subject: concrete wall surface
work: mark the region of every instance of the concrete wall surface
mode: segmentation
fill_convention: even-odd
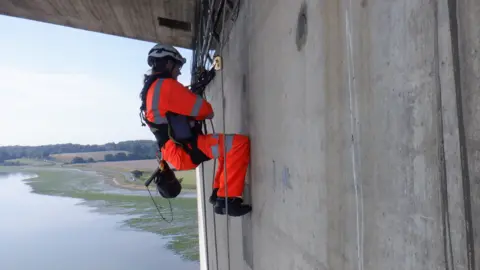
[[[370,270],[480,269],[480,99],[480,0],[364,0],[250,0],[244,1],[223,53],[223,67],[208,90],[208,97],[216,113],[214,124],[217,132],[248,134],[251,139],[251,161],[245,199],[253,204],[253,212],[242,218],[230,218],[227,236],[226,216],[213,216],[211,205],[206,205],[208,269],[268,269]],[[210,195],[213,173],[213,161],[204,165],[206,196]],[[222,107],[222,83],[225,94],[225,108]],[[227,242],[230,247],[230,268],[228,264]],[[303,5],[306,16],[299,16]]]

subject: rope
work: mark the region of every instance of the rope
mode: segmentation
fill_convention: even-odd
[[[195,52],[194,62],[192,65],[192,74],[196,74],[195,70],[200,66],[204,68],[207,57],[209,57],[208,53],[211,39],[213,35],[213,18],[215,13],[213,8],[217,0],[209,0],[207,13],[207,23],[203,23],[204,21],[200,19],[199,32],[197,38],[197,48]],[[216,223],[216,216],[213,212],[213,221],[214,243],[216,265],[216,269],[219,270],[218,261],[218,250],[217,246]],[[209,246],[209,236],[206,232],[205,236],[206,244],[206,252],[207,268],[210,269]],[[205,180],[204,164],[202,164],[202,179],[204,180],[202,184],[205,196]],[[199,16],[204,16],[204,6],[202,2],[197,3],[200,7]],[[202,124],[205,134],[208,133],[206,122],[202,120]],[[204,225],[205,231],[208,232],[208,224],[205,218],[204,220]],[[214,159],[213,172],[213,178],[215,177],[216,159]],[[215,133],[215,131],[212,120],[210,118],[210,123],[212,128],[212,132]],[[203,205],[206,213],[207,202],[205,198]],[[208,37],[203,41],[199,40],[202,35]],[[201,95],[205,98],[205,92]]]
[[[191,86],[194,85],[198,78],[197,70],[199,63],[198,65],[199,59],[203,67],[202,54],[202,50],[201,46],[203,45],[200,38],[205,31],[202,31],[203,25],[203,21],[201,18],[203,14],[203,5],[201,1],[197,1],[197,10],[196,8],[197,14],[196,14],[198,21],[198,27],[199,31],[197,31],[195,36],[196,44],[194,53],[194,57],[192,57],[193,62],[191,69],[192,77]],[[206,259],[207,269],[210,269],[209,244],[208,229],[208,224],[205,217],[203,221],[205,233]],[[205,179],[204,165],[202,162],[202,183],[204,193],[205,191],[205,183],[204,179]],[[204,213],[206,213],[206,200],[203,200],[203,205]],[[205,121],[202,121],[202,125],[204,130],[206,134],[206,128]],[[200,48],[200,52],[198,51]],[[205,96],[203,92],[203,96]]]
[[[232,21],[234,21],[238,18],[240,3],[242,2],[241,0],[237,0],[236,4],[232,10],[232,14],[235,14],[235,20],[232,19]],[[232,30],[233,30],[233,27],[231,27],[228,32],[226,36],[226,39],[222,39],[221,43],[226,43],[226,42],[228,39]],[[222,29],[223,31],[223,26]]]
[[[147,190],[157,210],[162,220],[163,220],[168,223],[171,223],[173,220],[173,211],[172,206],[170,200],[168,200],[169,205],[171,214],[171,218],[170,221],[166,220],[166,219],[160,211],[159,207],[155,201],[147,185]]]
[[[211,17],[213,17],[213,7],[216,1],[217,0],[209,0],[208,7],[207,24],[203,23],[205,20],[200,19],[198,29],[196,47],[195,53],[195,57],[193,57],[194,63],[192,63],[192,73],[194,79],[192,82],[192,86],[197,78],[196,78],[198,74],[196,72],[199,66],[204,67],[205,65],[206,53],[208,50],[209,44],[207,44],[199,38],[211,31]],[[205,230],[206,258],[207,269],[211,269],[210,266],[209,244],[208,225],[206,218],[205,217],[203,222]],[[215,214],[213,215],[214,221],[213,227],[214,237],[214,242],[216,265],[216,269],[218,270],[218,253],[217,249],[216,228],[216,223]],[[199,14],[196,14],[201,18],[204,14],[204,6],[202,2],[198,0],[197,5],[201,5],[198,10]],[[202,162],[202,184],[205,197],[205,176],[204,165]],[[204,213],[206,213],[207,206],[208,202],[204,199],[203,201]],[[202,124],[204,131],[204,133],[207,134],[207,126],[204,120]],[[205,92],[201,95],[205,98]],[[214,160],[214,171],[215,169],[215,162]],[[212,128],[213,130],[213,123]]]
[[[207,231],[208,224],[206,220],[206,218],[203,219],[204,226],[206,233],[205,232],[206,244],[206,253],[207,269],[210,269],[209,250],[208,235],[208,229]],[[204,165],[202,162],[202,181],[203,191],[205,195],[205,183],[204,179],[205,179]],[[203,203],[204,213],[206,213],[207,202],[204,198]],[[206,126],[203,121],[205,129],[206,132]]]
[[[216,265],[216,269],[218,270],[218,254],[217,243],[216,224],[216,216],[214,212],[213,214],[213,221],[214,235],[215,251]],[[216,169],[216,158],[214,161],[213,167],[212,180],[212,184],[213,182],[215,177]],[[213,121],[210,119],[209,121],[212,129],[212,133],[215,134],[215,130],[214,128]]]
[[[213,7],[216,0],[211,0],[211,1],[208,12],[209,12],[208,16],[209,18],[206,25],[206,28],[204,29],[206,33],[209,33],[208,41],[205,45],[205,40],[202,44],[201,51],[201,60],[202,66],[205,64],[206,56],[208,53],[208,47],[209,49],[212,34],[213,30],[212,32],[210,28],[212,19],[211,21],[210,15],[213,19]],[[206,44],[206,48],[205,46]]]
[[[223,61],[222,62],[221,81],[222,103],[222,111],[223,133],[223,141],[224,163],[224,172],[225,194],[225,200],[228,198],[228,194],[227,171],[227,164],[226,159],[227,161],[226,144],[226,131],[225,102],[224,79]],[[223,0],[222,21],[222,26],[220,38],[220,52],[219,54],[222,59],[223,60],[224,32],[226,19],[226,9],[225,0]],[[229,221],[228,208],[228,204],[226,200],[225,203],[226,215],[226,221],[227,243],[227,255],[228,269],[230,270],[230,244]]]
[[[208,55],[210,44],[213,34],[213,25],[217,24],[212,22],[214,13],[213,11],[213,7],[216,2],[216,0],[209,1],[208,20],[205,26],[203,34],[207,34],[207,39],[205,44],[205,40],[196,46],[200,45],[200,52],[197,52],[197,57],[200,61],[201,66],[204,66]],[[223,132],[224,179],[225,189],[225,197],[228,197],[227,169],[226,154],[226,136],[225,97],[223,71],[221,73],[222,110]],[[221,1],[222,17],[222,26],[219,43],[220,43],[219,56],[223,56],[223,48],[226,41],[225,36],[226,8],[226,0]],[[228,269],[230,269],[230,240],[229,225],[228,204],[225,203],[226,212],[227,250]],[[216,229],[216,216],[214,213],[213,218],[215,251],[216,265],[216,269],[219,270],[218,261],[218,251]],[[214,181],[216,168],[216,160],[215,158],[213,168],[213,177],[212,182]],[[210,118],[210,124],[212,129],[212,133],[215,133],[213,122]],[[239,7],[239,1],[238,1],[233,11],[236,12]],[[207,132],[207,127],[204,121],[203,126],[206,134]],[[206,239],[208,250],[208,233]],[[205,180],[202,184],[205,191]],[[205,209],[206,200],[203,201]],[[204,178],[204,173],[202,169],[202,175]],[[207,228],[206,221],[205,222],[205,228]],[[210,263],[207,256],[208,264]],[[201,13],[203,15],[203,7]],[[231,28],[228,34],[230,34]]]
[[[213,214],[213,224],[214,240],[214,244],[216,265],[216,269],[218,270],[218,250],[217,245],[216,224],[216,217],[214,212]],[[209,263],[210,264],[208,252],[208,233],[206,234],[207,256],[207,263],[209,267]],[[214,159],[213,170],[212,176],[213,176],[212,182],[213,182],[215,177],[216,163],[216,159]],[[213,121],[210,119],[209,121],[212,129],[212,133],[215,133],[214,124],[213,126]],[[203,123],[203,127],[206,135],[208,132],[207,126],[204,120]],[[203,164],[202,165],[202,179],[205,179],[204,175]],[[205,218],[204,221],[205,230],[207,230],[207,223]],[[204,208],[205,210],[206,208],[206,204],[207,204],[206,200],[203,200]],[[205,191],[205,181],[202,182],[204,193]],[[205,93],[203,93],[204,99],[205,97]]]

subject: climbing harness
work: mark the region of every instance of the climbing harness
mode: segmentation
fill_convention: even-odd
[[[190,124],[191,121],[190,118],[183,115],[176,114],[171,112],[167,112],[166,116],[168,123],[168,133],[169,137],[174,143],[182,148],[189,155],[191,160],[193,164],[198,165],[206,161],[210,160],[210,158],[198,148],[197,143],[198,134],[202,131],[195,127],[198,125],[196,124],[192,127]]]
[[[168,134],[171,140],[184,149],[189,155],[193,164],[198,165],[206,161],[210,160],[210,158],[198,148],[197,143],[198,135],[203,134],[202,129],[202,121],[197,121],[190,117],[170,112],[166,113],[169,130]],[[207,85],[212,81],[215,76],[215,70],[213,69],[209,71],[203,70],[199,71],[199,76],[198,81],[190,86],[190,90],[194,93],[200,96],[204,96],[204,92]],[[193,128],[191,124],[191,123],[193,123]]]
[[[168,78],[168,74],[154,74],[146,77],[144,86],[141,93],[142,104],[140,108],[140,115],[142,126],[148,125],[152,132],[155,136],[160,150],[168,140],[172,140],[177,145],[184,149],[190,157],[195,166],[211,159],[201,151],[197,146],[197,138],[200,133],[201,135],[201,123],[190,117],[170,112],[166,113],[167,124],[157,124],[148,121],[145,116],[147,91],[156,80]],[[196,91],[203,92],[207,84],[213,79],[214,75],[208,72],[200,78],[203,80],[193,85]]]

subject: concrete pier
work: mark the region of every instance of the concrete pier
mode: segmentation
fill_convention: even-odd
[[[228,238],[225,216],[216,216],[215,235],[212,208],[207,204],[208,269],[275,269],[364,270],[479,269],[479,187],[480,105],[480,2],[475,0],[453,1],[408,0],[310,1],[244,1],[223,53],[223,85],[226,105],[223,109],[220,72],[207,93],[216,113],[214,123],[217,132],[249,134],[252,144],[252,157],[245,198],[253,204],[252,214],[242,218],[230,218]],[[213,161],[205,165],[206,191],[210,195]],[[230,268],[227,263],[227,238],[230,245]],[[221,121],[224,108],[226,122]]]

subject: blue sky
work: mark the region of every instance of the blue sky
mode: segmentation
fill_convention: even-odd
[[[2,115],[0,125],[0,145],[37,145],[63,143],[98,144],[127,140],[146,139],[155,139],[147,127],[141,127],[139,115],[140,101],[138,96],[142,86],[143,75],[149,68],[146,62],[146,56],[153,43],[124,38],[33,21],[9,17],[0,15],[0,32],[2,36],[0,46],[0,114]],[[190,81],[191,50],[178,49],[188,59],[178,80],[187,86]]]

